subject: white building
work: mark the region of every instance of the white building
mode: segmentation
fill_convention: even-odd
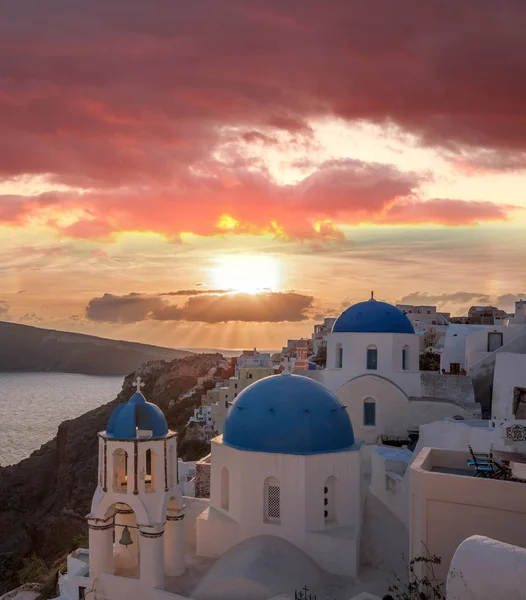
[[[480,416],[480,407],[475,401],[472,383],[468,377],[444,377],[435,372],[419,372],[419,338],[407,316],[395,306],[372,299],[355,304],[341,314],[327,338],[327,367],[323,373],[323,382],[346,406],[357,436],[368,444],[375,444],[384,436],[407,437],[408,430],[413,430],[423,424],[449,417],[460,416],[467,418]]]
[[[428,327],[440,325],[449,325],[450,313],[437,312],[437,306],[398,304],[395,306],[406,315],[413,325],[415,329],[424,329]]]
[[[237,368],[241,369],[250,368],[271,368],[272,366],[271,357],[270,353],[259,353],[255,347],[254,350],[248,351],[243,351],[242,355],[237,358]]]
[[[188,424],[192,423],[205,424],[210,426],[214,426],[214,422],[211,416],[211,405],[202,405],[195,409],[194,410],[194,415],[188,419]]]
[[[358,568],[361,519],[361,480],[360,443],[355,441],[350,419],[340,401],[322,385],[307,378],[288,374],[262,379],[245,390],[228,413],[223,435],[212,440],[212,461],[210,506],[197,520],[197,553],[203,556],[218,557],[243,540],[260,535],[272,535],[285,539],[305,552],[323,571],[342,575],[355,576]]]
[[[314,331],[312,335],[312,351],[313,355],[316,355],[321,347],[326,345],[327,341],[327,335],[331,332],[335,322],[336,322],[336,318],[325,318],[323,323],[314,325]]]

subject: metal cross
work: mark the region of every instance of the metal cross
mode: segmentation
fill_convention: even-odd
[[[141,388],[145,386],[145,384],[142,380],[140,376],[137,376],[136,380],[135,381],[132,385],[136,387],[137,393],[140,393],[141,389]]]

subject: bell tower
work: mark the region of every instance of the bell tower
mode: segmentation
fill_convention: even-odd
[[[137,390],[128,401],[116,407],[111,414],[105,431],[99,433],[99,456],[98,483],[92,502],[91,511],[87,518],[89,529],[90,578],[92,586],[106,574],[137,578],[146,587],[164,589],[165,577],[181,576],[185,571],[184,554],[184,507],[177,474],[177,434],[169,430],[163,412],[154,404],[147,402],[140,390],[145,385],[138,376],[135,385]]]

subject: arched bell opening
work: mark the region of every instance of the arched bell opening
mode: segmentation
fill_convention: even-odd
[[[117,503],[111,506],[109,510],[113,512],[114,528],[114,534],[113,539],[114,547],[113,551],[114,569],[114,574],[119,576],[135,578],[138,577],[140,568],[140,553],[139,532],[135,513],[129,505],[124,503]]]

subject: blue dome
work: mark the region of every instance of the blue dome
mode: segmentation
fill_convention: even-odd
[[[348,308],[339,316],[334,325],[332,331],[334,333],[392,333],[415,334],[414,329],[412,324],[408,318],[401,310],[390,304],[384,302],[376,301],[373,297],[370,300],[358,303]]]
[[[138,439],[137,430],[151,431],[151,437],[156,438],[165,437],[168,433],[168,426],[164,415],[161,409],[154,404],[147,402],[142,393],[136,392],[128,402],[121,404],[114,409],[111,414],[107,424],[106,433],[108,437],[120,439]]]
[[[282,374],[264,378],[252,384],[241,392],[232,405],[225,420],[223,439],[224,444],[241,450],[271,453],[306,455],[352,450],[355,442],[351,421],[344,406],[336,396],[321,384],[307,377],[288,374]]]

